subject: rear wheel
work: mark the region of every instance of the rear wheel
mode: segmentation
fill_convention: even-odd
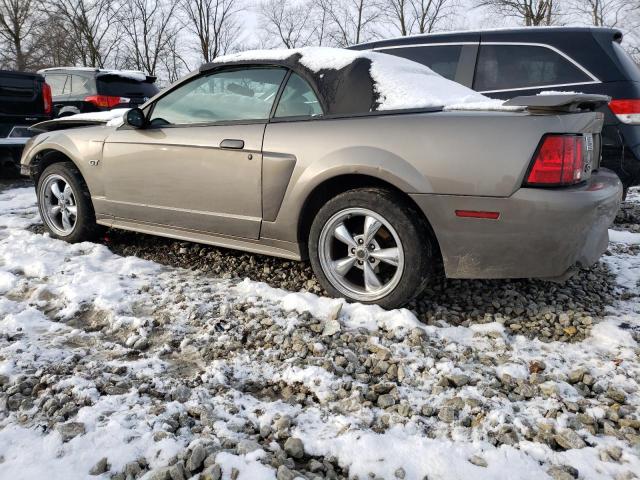
[[[37,193],[39,210],[45,226],[52,237],[73,243],[93,239],[97,230],[95,215],[88,190],[80,173],[72,162],[63,162],[53,164],[46,168],[38,180]]]
[[[421,216],[398,195],[385,189],[357,189],[338,195],[321,208],[312,224],[309,242],[309,252],[312,265],[321,284],[331,295],[344,297],[349,300],[367,303],[375,303],[387,308],[393,308],[404,304],[421,293],[433,270],[433,250],[426,225]]]

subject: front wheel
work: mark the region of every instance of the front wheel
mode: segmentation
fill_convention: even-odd
[[[96,235],[97,228],[93,206],[88,189],[80,173],[72,162],[62,162],[53,164],[46,168],[38,180],[37,189],[38,207],[45,227],[52,237],[74,243],[92,239]]]
[[[322,286],[333,296],[341,296],[351,301],[378,304],[386,308],[395,308],[408,302],[422,291],[433,271],[434,255],[426,222],[402,197],[388,190],[368,188],[349,191],[334,197],[321,208],[312,224],[309,241],[309,253],[312,266]]]

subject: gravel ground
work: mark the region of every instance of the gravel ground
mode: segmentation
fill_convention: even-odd
[[[391,311],[317,297],[322,294],[307,264],[123,232],[108,232],[103,244],[68,245],[42,236],[31,193],[13,182],[0,199],[0,478],[85,478],[92,476],[115,479],[328,479],[353,478],[426,479],[475,478],[633,479],[640,470],[640,347],[640,242],[613,243],[603,261],[562,285],[536,281],[438,281],[408,310]],[[640,197],[635,191],[614,228],[637,233]]]

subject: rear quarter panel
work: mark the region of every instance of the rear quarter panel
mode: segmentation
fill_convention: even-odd
[[[603,115],[592,113],[553,115],[534,115],[523,112],[470,112],[453,111],[272,123],[267,126],[263,147],[265,159],[272,155],[286,154],[295,160],[295,166],[275,223],[263,222],[263,236],[293,241],[297,238],[298,215],[306,199],[316,186],[333,177],[346,174],[369,175],[388,182],[407,193],[508,197],[518,190],[541,138],[546,133],[601,132]]]

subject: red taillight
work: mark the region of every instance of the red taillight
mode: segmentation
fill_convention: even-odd
[[[52,113],[52,94],[50,86],[45,82],[42,88],[43,98],[44,112],[48,115]]]
[[[122,103],[129,103],[130,99],[128,98],[116,96],[95,95],[85,97],[84,101],[91,103],[98,107],[103,108],[112,108]]]
[[[621,122],[628,124],[640,124],[640,99],[614,99],[609,103],[609,107]]]
[[[574,135],[548,135],[544,139],[537,153],[526,181],[527,185],[538,186],[557,186],[574,184],[582,181],[583,169],[583,137]]]

